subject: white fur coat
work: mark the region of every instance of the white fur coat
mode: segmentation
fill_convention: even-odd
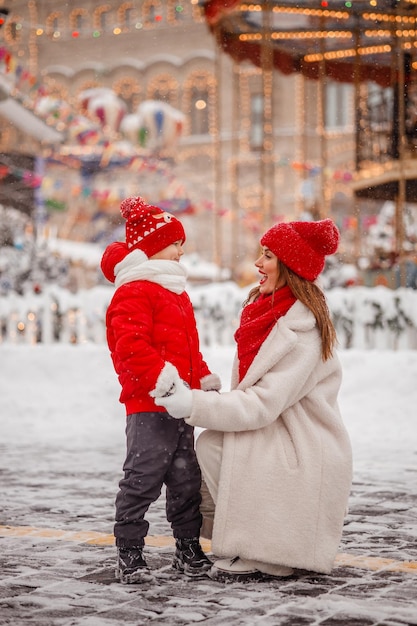
[[[235,362],[232,379],[232,391],[224,393],[193,391],[192,415],[186,420],[190,424],[224,432],[223,455],[212,542],[213,552],[219,556],[239,556],[249,559],[326,573],[332,569],[339,544],[351,486],[352,463],[350,441],[339,412],[337,397],[341,381],[341,368],[337,355],[323,363],[321,356],[321,343],[314,317],[298,300],[271,331],[241,383],[237,386],[237,362]]]

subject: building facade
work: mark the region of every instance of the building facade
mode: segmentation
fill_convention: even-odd
[[[193,209],[179,214],[188,231],[187,251],[197,251],[207,259],[232,268],[235,278],[250,281],[252,262],[257,253],[259,234],[274,221],[333,215],[344,231],[345,251],[353,249],[347,225],[353,202],[349,185],[354,166],[353,86],[328,82],[325,86],[297,75],[285,76],[277,72],[265,71],[246,62],[238,65],[220,51],[206,24],[199,0],[73,1],[59,4],[50,0],[17,0],[10,4],[10,13],[1,31],[2,47],[8,57],[15,95],[36,112],[47,96],[62,105],[53,109],[44,121],[66,137],[58,147],[28,136],[6,118],[1,118],[0,153],[15,151],[38,155],[50,162],[43,174],[44,190],[48,197],[48,219],[59,236],[77,239],[97,240],[97,223],[105,231],[110,223],[112,235],[120,225],[119,206],[122,194],[143,193],[154,203],[187,197]],[[123,115],[132,115],[143,102],[165,102],[184,116],[180,135],[168,146],[156,151],[137,137],[130,141],[129,156],[136,155],[140,161],[126,161],[119,155],[128,138],[114,121],[119,112],[110,106],[95,120],[107,133],[104,143],[75,141],[70,129],[76,116],[85,114],[82,94],[101,88],[112,91],[123,104]],[[85,159],[98,154],[98,163],[86,182]],[[109,167],[117,156],[117,167]]]

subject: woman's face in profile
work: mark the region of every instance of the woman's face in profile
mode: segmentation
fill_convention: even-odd
[[[279,262],[277,256],[266,247],[262,247],[260,257],[254,262],[261,276],[259,283],[260,294],[269,294],[276,290],[279,287],[283,286],[280,282]]]

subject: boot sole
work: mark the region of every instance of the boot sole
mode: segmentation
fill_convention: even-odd
[[[172,568],[187,576],[191,578],[201,578],[210,577],[209,574],[212,566],[208,565],[198,569],[192,568],[188,565],[183,563],[175,556],[172,563]]]
[[[147,568],[140,568],[133,572],[128,574],[124,574],[119,568],[116,568],[115,573],[115,577],[120,583],[125,584],[136,584],[154,581],[154,577],[151,573]]]
[[[244,583],[266,581],[269,577],[258,570],[251,572],[228,572],[217,568],[213,566],[210,571],[209,576],[213,581],[227,583],[233,583],[240,582]]]

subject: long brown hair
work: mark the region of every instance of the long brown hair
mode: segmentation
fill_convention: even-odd
[[[294,296],[304,304],[314,314],[321,337],[322,343],[322,360],[325,361],[331,357],[337,341],[336,333],[327,304],[325,296],[323,292],[318,285],[298,275],[277,259],[279,274],[279,281],[288,285]],[[244,305],[257,299],[260,294],[260,289],[257,285],[249,293]]]

